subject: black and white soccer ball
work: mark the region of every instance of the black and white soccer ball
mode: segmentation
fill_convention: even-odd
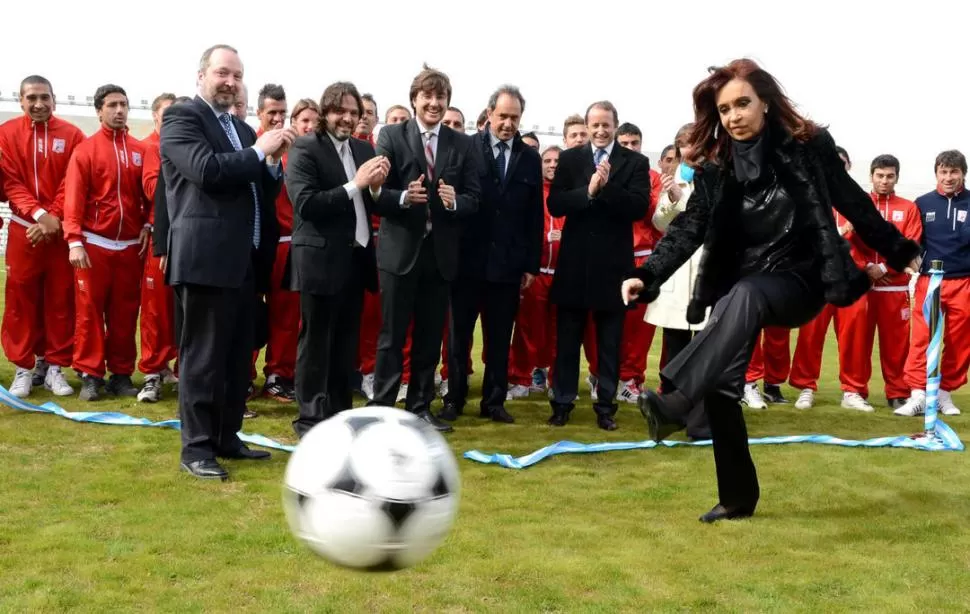
[[[343,412],[317,425],[304,436],[289,460],[284,479],[284,506],[292,533],[319,555],[338,565],[362,570],[395,570],[415,565],[433,552],[449,533],[457,513],[460,487],[459,469],[454,455],[443,437],[429,425],[411,413],[387,407],[366,407]]]

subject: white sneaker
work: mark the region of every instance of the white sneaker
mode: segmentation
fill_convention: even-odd
[[[805,410],[812,409],[814,402],[815,391],[809,388],[801,389],[801,391],[794,405],[795,409]]]
[[[641,393],[641,388],[633,379],[622,382],[619,390],[617,394],[617,400],[633,404],[637,404]]]
[[[362,376],[361,390],[366,398],[369,400],[373,400],[374,396],[375,374],[373,373],[369,373]]]
[[[448,394],[449,388],[449,384],[447,379],[443,379],[437,387],[438,396],[443,399]]]
[[[588,386],[589,386],[591,399],[593,402],[598,401],[598,395],[597,390],[598,382],[598,378],[589,373],[586,379]]]
[[[854,392],[844,392],[841,404],[842,408],[855,410],[869,413],[874,412],[874,408],[868,403],[868,401],[859,394]]]
[[[510,401],[513,400],[527,398],[530,393],[530,387],[523,385],[517,384],[509,387],[506,399]]]
[[[32,388],[33,370],[16,367],[15,377],[8,391],[14,396],[23,399],[30,395]]]
[[[72,386],[67,383],[60,366],[49,366],[45,376],[44,385],[45,389],[50,391],[56,396],[70,396],[74,394],[74,390]]]
[[[170,368],[166,367],[161,372],[161,379],[163,384],[169,385],[176,384],[179,382],[178,378]]]
[[[939,412],[946,416],[953,416],[960,415],[961,411],[955,405],[949,391],[939,390],[938,403]]]
[[[161,389],[162,383],[162,375],[152,375],[145,378],[142,389],[137,393],[137,399],[139,402],[154,403],[159,402],[162,397]]]
[[[408,384],[402,383],[399,388],[399,391],[396,398],[396,402],[402,402],[406,401],[407,396],[408,392]]]
[[[742,402],[751,409],[755,409],[762,410],[767,408],[767,406],[763,399],[762,395],[756,383],[749,383],[745,385]]]
[[[894,411],[894,415],[909,417],[923,415],[925,412],[925,404],[926,400],[925,391],[921,390],[913,390],[909,398],[906,403]]]

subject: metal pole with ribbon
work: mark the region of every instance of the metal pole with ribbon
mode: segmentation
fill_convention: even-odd
[[[940,382],[940,361],[942,349],[943,327],[943,321],[941,309],[941,285],[944,273],[942,260],[933,260],[930,267],[927,293],[922,307],[924,316],[929,328],[929,342],[926,352],[927,367],[926,400],[924,427],[925,436],[931,438],[935,436],[938,413],[938,405]]]

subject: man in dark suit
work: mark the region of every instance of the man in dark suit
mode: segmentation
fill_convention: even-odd
[[[173,105],[164,116],[161,143],[162,171],[170,217],[167,281],[174,287],[183,312],[179,351],[180,367],[181,468],[198,478],[225,479],[229,476],[215,458],[267,458],[269,453],[249,450],[236,436],[242,422],[254,336],[253,313],[257,272],[253,262],[275,219],[271,206],[280,187],[279,157],[293,139],[293,132],[284,129],[269,131],[257,139],[251,127],[229,114],[244,72],[236,50],[219,44],[203,53],[199,71],[200,94],[192,102]]]
[[[386,158],[376,157],[372,146],[366,141],[351,138],[362,114],[363,104],[357,89],[352,83],[338,82],[327,87],[320,100],[321,115],[316,132],[296,139],[288,155],[286,187],[294,208],[294,227],[291,246],[291,289],[300,292],[301,324],[298,343],[295,381],[299,416],[294,422],[294,430],[301,437],[315,425],[352,405],[351,379],[356,355],[364,289],[376,290],[377,282],[374,248],[371,240],[370,219],[375,199],[390,199],[390,207],[398,206],[393,196],[380,190],[389,168]]]
[[[405,407],[443,432],[453,428],[432,414],[430,408],[434,395],[434,371],[439,359],[444,321],[448,303],[448,284],[456,277],[461,223],[477,211],[479,203],[479,156],[471,139],[441,125],[452,91],[448,76],[426,67],[413,79],[409,96],[416,116],[400,124],[385,127],[379,132],[377,153],[388,158],[391,169],[383,188],[393,199],[380,198],[376,210],[382,219],[379,231],[377,253],[383,320],[378,342],[374,404],[393,407],[402,377],[402,352],[408,328],[413,318],[411,375]]]
[[[594,404],[598,426],[605,430],[616,430],[615,420],[619,354],[624,318],[624,305],[615,285],[616,280],[622,281],[633,262],[633,223],[647,216],[650,199],[650,180],[648,163],[643,155],[620,146],[614,141],[618,120],[616,108],[608,100],[591,104],[584,118],[590,139],[588,143],[562,152],[548,198],[548,208],[553,217],[565,217],[558,263],[550,293],[550,300],[557,305],[557,348],[550,424],[561,427],[567,423],[577,395],[579,371],[579,350],[588,316],[591,312],[596,333],[599,376],[597,399]]]
[[[483,158],[480,177],[482,192],[478,213],[467,222],[460,249],[459,273],[451,288],[451,320],[449,356],[449,389],[440,418],[453,421],[462,413],[467,397],[468,357],[478,314],[482,315],[486,364],[479,416],[498,422],[515,422],[504,406],[508,390],[508,361],[512,334],[521,292],[530,285],[538,273],[541,252],[544,217],[541,157],[519,137],[518,127],[526,102],[517,87],[503,85],[489,98],[488,121],[484,130],[471,136]]]

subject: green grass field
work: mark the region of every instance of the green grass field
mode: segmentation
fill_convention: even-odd
[[[170,430],[90,425],[0,408],[0,612],[492,612],[621,612],[728,611],[733,612],[970,611],[970,532],[966,531],[970,462],[966,453],[930,453],[902,450],[862,450],[805,445],[755,447],[753,451],[762,483],[762,500],[755,519],[707,526],[696,519],[716,502],[711,449],[669,449],[555,457],[521,472],[459,460],[464,484],[457,526],[438,552],[415,569],[374,576],[338,569],[317,558],[289,535],[282,509],[280,485],[288,454],[278,453],[267,463],[229,462],[229,483],[200,482],[178,471],[178,434]],[[618,432],[598,431],[584,384],[583,395],[568,428],[547,427],[548,404],[538,397],[508,404],[517,424],[499,425],[465,416],[449,439],[457,456],[470,449],[524,454],[564,438],[584,442],[644,440],[647,432],[634,406],[621,407]],[[827,349],[818,406],[807,413],[783,405],[747,414],[751,436],[826,433],[854,439],[919,431],[922,420],[898,418],[882,405],[871,416],[838,407],[834,342]],[[295,408],[270,401],[257,401],[258,418],[246,422],[244,429],[292,442],[290,424]],[[69,410],[113,410],[159,420],[177,416],[172,393],[156,406],[110,400],[85,405],[74,398],[58,401]],[[650,355],[650,384],[656,383],[657,344]],[[957,404],[970,412],[970,394],[955,394]],[[0,378],[8,386],[14,369],[4,362]],[[949,422],[960,433],[970,422],[961,416]],[[874,382],[872,400],[882,402],[881,382]],[[41,389],[31,399],[39,403],[51,398]]]

